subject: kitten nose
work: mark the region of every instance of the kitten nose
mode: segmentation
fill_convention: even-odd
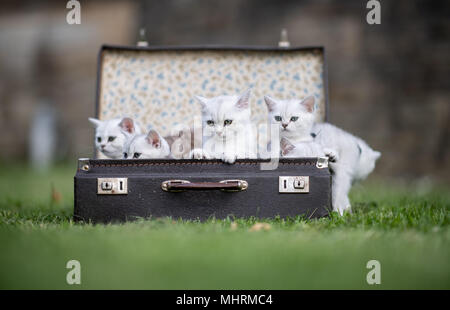
[[[221,131],[219,131],[217,132],[218,136],[222,136],[223,132]]]
[[[104,149],[106,145],[102,144],[101,147],[103,149]]]
[[[284,129],[289,125],[284,123],[283,122],[282,126]]]

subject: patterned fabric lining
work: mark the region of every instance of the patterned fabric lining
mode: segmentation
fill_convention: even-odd
[[[316,120],[325,120],[325,97],[323,79],[324,62],[322,50],[284,51],[242,51],[220,50],[166,51],[135,51],[111,50],[105,49],[102,55],[102,62],[99,104],[99,118],[103,120],[125,116],[133,117],[147,130],[152,128],[157,130],[164,136],[169,134],[172,127],[183,124],[191,125],[195,115],[200,117],[200,106],[192,96],[197,95],[208,97],[238,94],[250,87],[252,88],[251,104],[253,119],[256,124],[267,123],[267,111],[263,96],[267,94],[275,98],[285,99],[292,98],[302,98],[313,94],[316,98]]]

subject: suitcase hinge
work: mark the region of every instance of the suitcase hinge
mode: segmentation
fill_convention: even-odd
[[[78,161],[78,168],[79,170],[88,171],[90,170],[90,163],[88,158],[79,158]]]
[[[316,164],[317,168],[321,169],[324,168],[328,168],[328,157],[319,157],[317,158],[317,162]]]
[[[145,28],[140,28],[139,33],[139,40],[136,45],[139,47],[146,47],[148,46],[148,42],[146,38],[146,32]]]
[[[286,29],[284,27],[281,31],[280,36],[280,41],[278,42],[278,46],[283,48],[287,48],[290,47],[290,43],[288,39],[288,34]]]

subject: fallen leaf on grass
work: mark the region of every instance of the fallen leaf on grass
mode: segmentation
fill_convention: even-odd
[[[267,223],[256,223],[248,230],[251,231],[258,231],[263,230],[267,231],[271,229],[271,225]]]
[[[61,193],[54,188],[53,184],[52,183],[51,192],[51,202],[54,203],[59,203],[61,201],[62,197]]]

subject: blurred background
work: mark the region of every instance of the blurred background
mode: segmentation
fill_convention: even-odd
[[[381,177],[409,180],[427,180],[450,183],[450,1],[381,0],[381,25],[369,25],[366,21],[366,0],[318,0],[314,1],[240,0],[81,1],[81,25],[70,25],[66,23],[67,1],[24,1],[2,0],[0,14],[0,159],[3,164],[11,162],[32,162],[35,166],[44,167],[47,163],[67,161],[75,163],[77,157],[92,157],[94,129],[89,125],[87,118],[94,115],[97,55],[101,44],[135,45],[139,37],[139,28],[144,27],[150,45],[222,44],[227,45],[278,45],[281,28],[286,28],[292,46],[324,45],[327,51],[329,79],[330,122],[361,137],[383,154],[374,173]],[[45,150],[53,150],[48,155]]]

